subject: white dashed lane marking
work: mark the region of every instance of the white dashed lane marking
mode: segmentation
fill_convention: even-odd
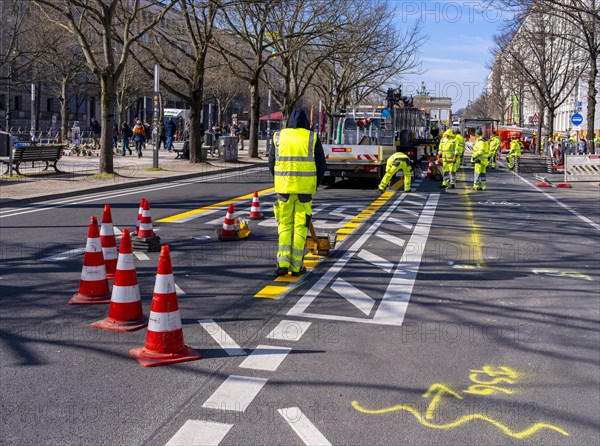
[[[188,420],[166,444],[166,446],[218,446],[233,426],[234,425],[198,420]]]
[[[247,353],[212,319],[207,319],[205,320],[198,320],[198,322],[207,332],[223,349],[229,356],[243,356]]]
[[[290,408],[278,409],[279,413],[307,446],[326,446],[331,444],[325,437],[303,413],[298,407],[288,407]]]
[[[292,349],[291,348],[265,345],[258,345],[250,355],[241,363],[239,367],[243,368],[256,370],[275,371],[283,361]]]
[[[249,405],[267,382],[267,379],[234,375],[230,375],[220,386],[206,401],[202,407],[211,409],[244,412]]]

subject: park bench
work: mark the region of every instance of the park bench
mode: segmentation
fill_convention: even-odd
[[[60,158],[61,158],[64,147],[63,145],[32,145],[28,146],[24,146],[13,148],[13,156],[12,163],[17,174],[20,174],[19,167],[22,163],[31,162],[33,167],[36,162],[45,162],[46,164],[44,171],[48,169],[51,163],[56,172],[60,172],[59,171],[56,165]],[[7,166],[4,174],[8,173],[9,169],[9,157],[3,157],[0,161]]]

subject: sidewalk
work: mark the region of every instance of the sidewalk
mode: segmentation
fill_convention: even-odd
[[[249,158],[247,141],[243,151],[238,151],[238,162],[224,162],[217,157],[209,155],[206,163],[192,164],[186,159],[175,159],[176,153],[170,153],[165,150],[159,150],[159,170],[152,171],[153,157],[152,145],[148,147],[139,159],[133,150],[133,156],[114,155],[114,170],[117,175],[110,178],[99,178],[98,173],[99,157],[63,156],[57,165],[61,172],[57,173],[50,167],[47,172],[42,171],[43,163],[33,168],[23,168],[21,176],[0,175],[0,207],[5,207],[25,202],[33,202],[72,196],[82,192],[111,190],[168,181],[174,179],[195,177],[226,170],[243,169],[254,166],[266,166],[267,162],[265,141],[259,141],[259,158]],[[183,143],[175,143],[175,148],[181,148]]]

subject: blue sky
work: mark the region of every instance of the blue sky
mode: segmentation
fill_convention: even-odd
[[[453,111],[466,106],[469,100],[474,100],[482,93],[489,70],[485,67],[492,58],[490,49],[493,45],[493,36],[509,17],[508,13],[501,10],[491,2],[491,6],[486,1],[451,1],[447,0],[437,1],[426,0],[416,1],[397,0],[396,5],[400,27],[405,27],[420,19],[422,24],[423,33],[427,38],[426,43],[421,47],[422,75],[405,75],[403,85],[403,94],[413,94],[420,86],[423,80],[432,96],[450,96],[453,100]]]

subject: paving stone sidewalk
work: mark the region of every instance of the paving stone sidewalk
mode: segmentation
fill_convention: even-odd
[[[163,150],[159,151],[159,170],[151,170],[153,163],[151,148],[145,150],[143,158],[138,158],[135,153],[131,156],[114,155],[114,170],[118,175],[111,178],[98,178],[99,157],[79,156],[63,156],[57,165],[61,173],[56,173],[51,167],[47,172],[42,171],[43,165],[33,168],[21,168],[24,175],[16,176],[0,175],[0,206],[6,206],[20,202],[37,201],[73,195],[80,191],[116,189],[120,187],[129,187],[180,178],[199,176],[225,170],[242,169],[257,165],[267,166],[267,158],[265,154],[265,141],[259,141],[259,158],[249,158],[247,149],[238,151],[238,162],[225,162],[216,156],[209,155],[207,162],[194,164],[184,159],[176,159],[176,154]]]

